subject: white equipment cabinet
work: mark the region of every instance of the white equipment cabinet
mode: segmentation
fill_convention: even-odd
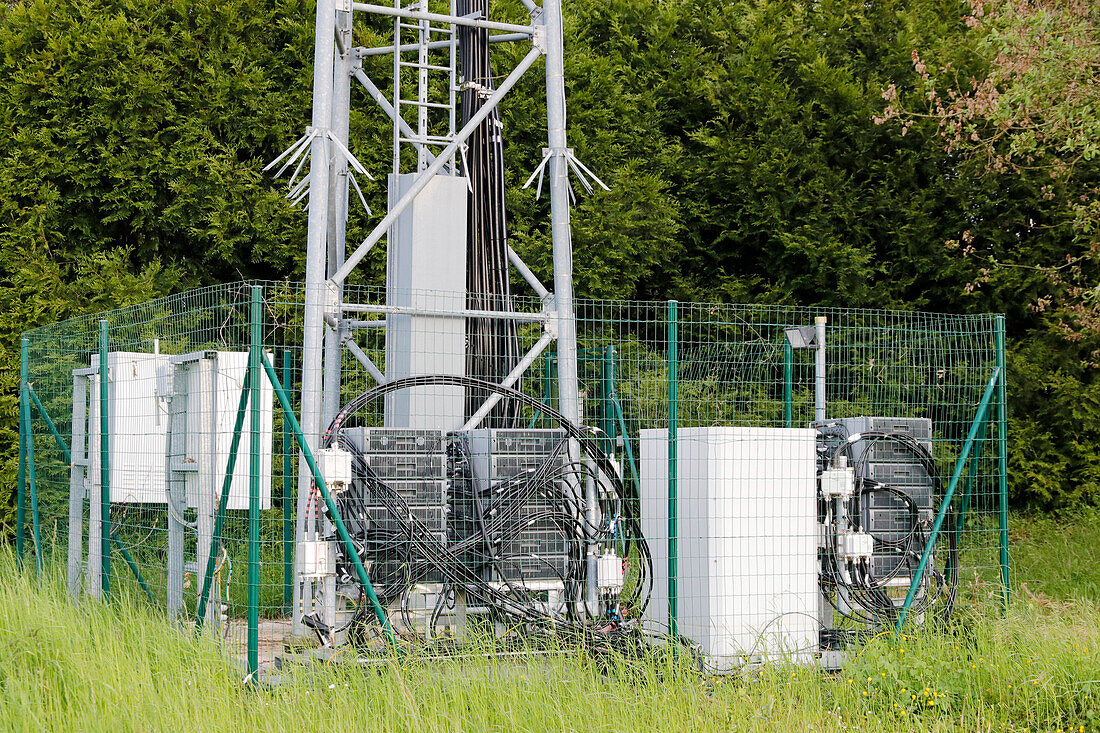
[[[169,507],[169,554],[167,572],[167,608],[170,617],[175,618],[182,610],[185,573],[192,569],[195,575],[194,590],[200,592],[212,541],[214,519],[226,472],[236,416],[248,366],[248,352],[224,352],[210,350],[172,356],[169,365],[161,374],[159,391],[168,399],[170,416],[166,452]],[[270,508],[273,391],[269,382],[263,378],[260,387],[261,424],[259,468],[260,509]],[[251,435],[249,415],[246,411],[226,506],[227,510],[248,510],[250,490]],[[185,562],[184,537],[188,529],[183,515],[189,507],[195,510],[194,530],[197,538],[194,565]],[[217,589],[212,589],[206,620],[207,628],[216,633],[220,626],[217,617],[222,599]]]
[[[812,662],[818,647],[820,621],[817,563],[818,530],[816,504],[815,430],[809,429],[736,427],[680,428],[677,441],[678,631],[699,645],[710,672],[727,672],[749,663],[764,661]],[[644,623],[651,630],[668,633],[668,430],[641,430],[641,526],[652,553],[654,586]]]
[[[166,362],[167,357],[149,353],[116,351],[107,354],[108,404],[108,438],[110,498],[111,503],[166,504],[164,465],[167,423],[163,405],[156,396],[157,369]],[[72,463],[70,470],[68,589],[74,594],[79,591],[82,573],[88,595],[99,597],[101,593],[101,528],[98,509],[101,479],[100,354],[92,354],[89,367],[73,369]],[[84,501],[90,498],[90,518],[88,525],[87,563],[82,561],[84,549]]]
[[[216,502],[224,479],[237,411],[248,363],[248,352],[203,351],[168,357],[170,363],[161,371],[158,390],[171,408],[171,425],[168,449],[171,489],[181,482],[185,485],[186,507],[201,509],[209,502]],[[260,391],[261,428],[260,443],[260,504],[262,509],[270,508],[273,392],[270,383],[263,376]],[[228,510],[247,510],[249,505],[250,437],[250,417],[246,411],[227,506]],[[164,459],[162,446],[161,466]]]
[[[107,359],[108,373],[108,420],[110,499],[114,502],[165,504],[164,457],[167,421],[165,408],[156,395],[157,369],[168,360],[166,356],[134,352],[110,352]],[[100,481],[100,427],[99,354],[92,354],[90,370],[78,370],[77,376],[91,379],[87,393],[90,398],[86,434],[89,440],[87,482],[97,498]]]
[[[187,571],[200,577],[210,552],[214,516],[225,475],[235,419],[248,365],[248,353],[208,350],[173,356],[136,352],[110,352],[107,356],[110,502],[166,505],[168,518],[167,606],[173,618],[183,609],[183,590]],[[70,512],[69,589],[76,593],[83,570],[88,594],[100,595],[101,542],[98,506],[100,477],[100,445],[99,354],[94,354],[89,367],[74,370],[73,426]],[[259,468],[261,509],[271,508],[273,391],[265,378],[260,385],[261,426]],[[250,488],[250,419],[245,416],[227,504],[229,510],[248,510]],[[84,502],[88,500],[93,521],[89,522],[87,564],[81,563]],[[185,562],[185,534],[195,532],[194,562]],[[215,590],[208,623],[217,630],[216,614],[220,603]],[[187,519],[187,510],[194,510],[193,519]]]
[[[248,353],[207,351],[175,356],[135,352],[109,352],[108,361],[109,474],[111,503],[165,504],[167,500],[165,458],[171,454],[170,474],[207,474],[205,482],[186,479],[186,507],[198,508],[202,502],[200,484],[210,488],[213,493],[220,491],[247,364]],[[74,379],[80,382],[81,405],[74,400],[74,420],[81,445],[76,447],[84,484],[97,498],[100,479],[99,354],[93,354],[90,368],[74,370]],[[261,508],[270,508],[270,498],[273,392],[265,378],[261,388]],[[227,509],[242,510],[249,508],[250,423],[246,415]]]

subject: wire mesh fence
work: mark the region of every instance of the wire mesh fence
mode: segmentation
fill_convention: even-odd
[[[467,330],[494,313],[468,310],[464,295],[345,287],[342,310],[331,314],[327,394],[301,395],[303,364],[303,285],[283,281],[214,286],[25,333],[18,545],[38,560],[66,563],[72,594],[134,593],[181,626],[202,626],[253,667],[283,655],[385,647],[384,640],[458,643],[476,630],[507,638],[556,637],[689,645],[714,672],[781,655],[811,660],[903,619],[927,620],[948,613],[965,585],[981,596],[1007,588],[1007,537],[1004,533],[1003,320],[998,316],[696,303],[577,301],[578,363],[583,415],[558,412],[559,357],[544,302],[515,296],[516,350],[525,365],[501,388],[465,377]],[[306,458],[298,443],[302,400],[322,402],[323,425]]]

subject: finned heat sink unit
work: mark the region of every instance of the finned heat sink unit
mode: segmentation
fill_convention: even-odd
[[[453,507],[450,526],[451,540],[457,542],[481,534],[484,540],[467,559],[487,582],[525,583],[533,580],[563,584],[569,574],[570,531],[575,519],[569,507],[577,505],[566,501],[565,475],[567,460],[567,438],[561,430],[484,428],[450,434]]]
[[[446,474],[447,461],[443,435],[440,430],[403,428],[356,427],[342,429],[339,444],[352,453],[352,484],[339,497],[342,512],[350,534],[364,542],[366,559],[375,565],[372,573],[382,585],[401,586],[419,582],[439,582],[443,579],[429,565],[420,545],[427,542],[439,549],[447,544],[448,484]]]
[[[872,577],[890,586],[908,587],[924,547],[920,525],[929,523],[932,517],[935,487],[927,462],[932,456],[932,421],[928,418],[855,417],[833,420],[818,426],[821,449],[830,456],[846,443],[841,452],[853,470],[857,485],[854,495],[859,514],[860,530],[873,536],[874,544],[871,566]]]

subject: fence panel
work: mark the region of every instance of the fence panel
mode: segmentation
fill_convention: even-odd
[[[578,353],[585,432],[568,439],[556,414],[557,349],[541,323],[539,299],[517,297],[502,306],[527,315],[510,330],[485,328],[486,314],[470,314],[461,295],[423,292],[387,297],[382,289],[348,286],[330,357],[339,364],[340,390],[329,399],[319,445],[353,452],[352,480],[327,486],[386,614],[402,638],[447,639],[469,626],[515,635],[570,629],[584,637],[681,638],[715,671],[783,653],[803,658],[896,620],[908,590],[914,619],[929,618],[962,599],[981,600],[1006,585],[1003,319],[998,316],[702,303],[577,301]],[[299,495],[299,449],[270,378],[246,386],[256,338],[295,412],[302,402],[302,339],[303,285],[287,282],[260,283],[260,317],[250,314],[251,282],[215,286],[27,331],[19,493],[28,508],[18,536],[25,551],[68,566],[71,592],[140,594],[182,627],[195,624],[203,585],[210,588],[202,625],[231,651],[263,668],[287,650],[348,641],[368,649],[383,637],[346,549],[325,550],[335,531],[317,486]],[[461,425],[494,391],[464,375],[506,372],[523,358],[530,365],[477,426]],[[463,352],[473,333],[507,346],[503,365],[474,363]],[[929,532],[955,469],[958,482],[926,572],[918,569]],[[813,325],[824,317],[824,428],[814,427],[820,363]],[[451,374],[451,382],[419,382],[384,395],[377,381],[433,373]],[[429,429],[436,424],[447,429],[404,446],[379,428]],[[990,379],[1000,367],[986,420],[974,421]],[[307,599],[305,628],[292,624],[292,604]],[[241,421],[234,469],[226,474],[238,415]],[[493,427],[505,433],[482,433],[462,427]]]

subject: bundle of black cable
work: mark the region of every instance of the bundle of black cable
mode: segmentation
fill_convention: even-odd
[[[467,220],[467,306],[479,310],[512,311],[505,213],[503,137],[500,117],[495,107],[467,140],[462,166],[469,185]],[[507,319],[469,318],[467,322],[466,375],[499,383],[508,375],[520,359],[516,321]],[[460,25],[459,30],[460,116],[462,127],[477,114],[494,88],[489,49],[489,30]],[[502,400],[482,422],[483,427],[513,427],[518,413],[518,404]],[[457,0],[456,12],[463,16],[478,14],[483,18],[489,18],[489,0]],[[472,388],[467,394],[467,414],[473,414],[489,395]]]
[[[550,631],[560,639],[570,634],[586,642],[636,633],[629,619],[640,617],[649,599],[652,577],[650,552],[640,529],[637,497],[629,495],[611,458],[602,450],[606,440],[528,395],[477,378],[435,375],[397,379],[362,394],[347,404],[328,427],[323,446],[338,445],[353,454],[353,483],[336,497],[336,504],[383,605],[399,608],[410,628],[407,603],[411,586],[422,581],[440,583],[442,589],[428,624],[432,631],[444,609],[463,593],[468,605],[486,608],[490,619],[506,621],[509,628]],[[343,428],[368,405],[396,390],[427,385],[452,385],[497,392],[532,410],[541,410],[565,435],[557,450],[532,470],[492,483],[487,497],[473,490],[474,476],[460,465],[453,470],[450,510],[455,516],[446,533],[435,532],[399,494],[373,471],[359,448],[344,437]],[[554,532],[566,548],[550,574],[564,589],[559,603],[547,603],[540,591],[529,587],[515,567],[516,553],[508,549],[516,537],[536,525]],[[607,613],[584,604],[584,554],[587,543],[616,548],[631,565],[631,582],[618,598],[607,600]],[[340,545],[337,565],[338,583],[345,588],[357,585],[351,559]],[[586,519],[584,485],[595,481],[600,521],[594,526]],[[351,623],[360,628],[372,623],[367,604],[360,602]],[[581,460],[567,459],[564,454],[570,438],[581,448]],[[457,442],[457,461],[467,460],[468,448]]]

